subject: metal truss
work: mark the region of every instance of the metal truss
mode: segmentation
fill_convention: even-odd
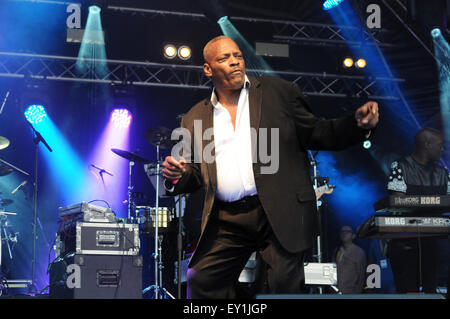
[[[330,24],[270,19],[230,16],[228,20],[255,23],[271,24],[274,31],[274,39],[282,41],[289,41],[300,42],[308,44],[328,45],[361,46],[362,44],[377,45],[381,47],[394,47],[395,45],[386,42],[385,37],[389,30],[384,29],[372,29],[358,28],[351,26],[339,26]],[[165,16],[188,17],[195,19],[202,19],[206,18],[205,14],[171,11],[113,6],[108,6],[109,10],[132,14],[139,14],[152,18],[156,16]]]
[[[195,89],[211,89],[212,83],[210,79],[204,75],[202,66],[169,64],[147,62],[93,59],[59,56],[16,53],[0,52],[0,77],[42,79],[60,81],[70,81],[90,83],[117,84],[127,84],[139,86],[149,86],[172,87]],[[404,80],[395,78],[369,78],[362,76],[341,75],[335,74],[277,71],[247,70],[250,75],[268,73],[288,80],[297,83],[304,94],[309,96],[350,97],[364,97],[381,100],[399,100],[397,84]],[[78,72],[77,65],[82,60],[88,67],[82,72]],[[99,67],[100,65],[106,66],[106,72],[99,72],[104,69]]]
[[[275,32],[273,38],[279,40],[299,42],[306,44],[327,45],[335,45],[356,47],[360,47],[363,45],[377,45],[381,47],[395,47],[395,44],[387,43],[384,37],[387,31],[384,29],[369,29],[369,30],[346,26],[339,26],[327,24],[303,23],[285,21],[284,23],[280,23],[272,22]]]

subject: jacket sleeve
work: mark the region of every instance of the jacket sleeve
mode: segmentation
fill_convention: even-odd
[[[335,119],[325,119],[316,117],[312,112],[309,106],[299,88],[295,83],[292,83],[290,90],[290,105],[296,128],[298,139],[305,149],[324,150],[341,150],[365,140],[370,131],[362,129],[357,126],[356,120],[354,114]],[[373,137],[373,132],[369,135]]]
[[[194,148],[193,145],[193,129],[186,128],[184,118],[183,118],[181,122],[181,128],[187,129],[187,132],[189,132],[189,137],[185,136],[184,135],[183,140],[178,143],[183,143],[186,145],[182,148],[182,152],[181,156],[187,160],[187,167],[186,171],[183,175],[173,187],[169,189],[166,186],[166,195],[170,196],[174,196],[179,194],[190,193],[194,192],[203,186],[203,182],[200,165],[199,163],[195,163],[193,153]]]

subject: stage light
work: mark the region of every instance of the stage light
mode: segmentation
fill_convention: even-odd
[[[217,23],[220,24],[224,23],[228,20],[228,16],[224,16],[222,17],[219,19],[218,19]]]
[[[94,6],[90,6],[89,9],[89,13],[94,14],[99,14],[101,12],[101,8],[99,6],[93,5]]]
[[[31,105],[25,110],[24,114],[27,120],[32,124],[37,124],[43,121],[43,120],[47,115],[44,106],[40,105]]]
[[[191,49],[187,46],[181,46],[178,50],[178,54],[179,58],[183,60],[187,60],[190,59],[191,55]]]
[[[76,64],[76,72],[82,77],[91,77],[104,79],[104,78],[108,77],[109,71],[108,66],[106,61],[107,59],[104,34],[102,25],[100,11],[101,6],[97,5],[91,5],[89,8],[89,13],[87,19],[86,24],[78,54],[78,58]],[[101,89],[101,94],[106,95],[106,91],[103,86]],[[94,2],[99,3],[99,0]]]
[[[234,40],[237,44],[241,50],[244,58],[248,73],[254,76],[269,75],[276,75],[270,65],[266,62],[262,56],[257,54],[253,45],[251,45],[227,17],[223,17],[223,19],[220,19],[219,24],[223,34],[224,35]]]
[[[434,49],[434,54],[437,65],[437,72],[439,80],[440,96],[440,113],[442,119],[443,129],[444,141],[450,141],[450,65],[449,61],[450,51],[450,45],[442,33],[440,29],[436,28],[431,31],[432,41]],[[448,157],[445,153],[443,160],[448,162]]]
[[[366,67],[367,63],[365,59],[360,58],[360,59],[357,60],[355,64],[356,67],[361,69]]]
[[[431,32],[432,37],[435,38],[439,37],[441,34],[441,30],[438,28],[434,28]]]
[[[111,114],[111,120],[114,125],[114,127],[119,128],[128,128],[131,122],[132,118],[132,116],[130,112],[126,109],[114,109],[112,113]]]
[[[365,149],[369,149],[371,146],[371,141],[369,140],[367,140],[363,142],[363,146]]]
[[[352,58],[345,58],[343,62],[343,65],[348,68],[352,67],[354,62]]]
[[[177,50],[175,46],[171,44],[169,44],[164,47],[164,56],[168,59],[174,59],[177,54]]]
[[[323,10],[329,10],[337,6],[343,2],[343,0],[326,0],[323,4]]]

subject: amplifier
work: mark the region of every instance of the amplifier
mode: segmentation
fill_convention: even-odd
[[[28,293],[32,282],[31,280],[13,279],[5,279],[0,281],[0,296],[16,295],[21,293],[25,294]]]
[[[310,285],[337,285],[337,267],[335,263],[304,263],[305,284]]]
[[[116,223],[116,218],[115,213],[109,208],[102,207],[85,202],[83,202],[76,204],[72,205],[58,208],[58,214],[61,218],[69,216],[76,219],[80,221],[89,222],[95,222]]]
[[[76,243],[75,252],[78,254],[83,254],[87,255],[91,254],[100,255],[138,255],[140,249],[139,226],[138,224],[122,224],[81,222],[77,222],[76,229]]]
[[[85,255],[71,254],[63,258],[58,258],[49,265],[49,278],[50,282],[49,293],[50,298],[63,299],[142,299],[142,272],[143,264],[141,256],[123,256]]]

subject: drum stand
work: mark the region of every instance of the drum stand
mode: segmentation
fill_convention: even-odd
[[[155,226],[155,247],[153,256],[154,260],[155,284],[148,287],[143,290],[143,294],[150,290],[154,291],[153,295],[155,299],[164,299],[164,297],[168,296],[172,299],[176,299],[163,287],[159,285],[162,284],[162,270],[164,267],[162,263],[162,242],[163,236],[158,234],[159,222],[159,187],[160,165],[160,157],[159,153],[160,149],[160,142],[156,143],[157,152],[156,181],[155,186],[156,190],[155,209],[155,220],[154,218]]]
[[[132,191],[134,187],[133,187],[131,183],[132,177],[132,170],[135,163],[133,162],[135,161],[129,161],[129,174],[128,193],[128,221],[129,223],[133,223],[133,221],[131,219],[131,210],[133,205],[132,202]],[[103,175],[102,178],[103,180]]]
[[[1,270],[2,260],[2,247],[3,239],[6,241],[9,255],[9,257],[11,260],[13,259],[10,241],[14,242],[14,238],[11,239],[6,230],[6,223],[7,215],[14,215],[12,216],[18,215],[15,213],[0,211],[0,268]],[[4,238],[1,236],[5,236]]]

